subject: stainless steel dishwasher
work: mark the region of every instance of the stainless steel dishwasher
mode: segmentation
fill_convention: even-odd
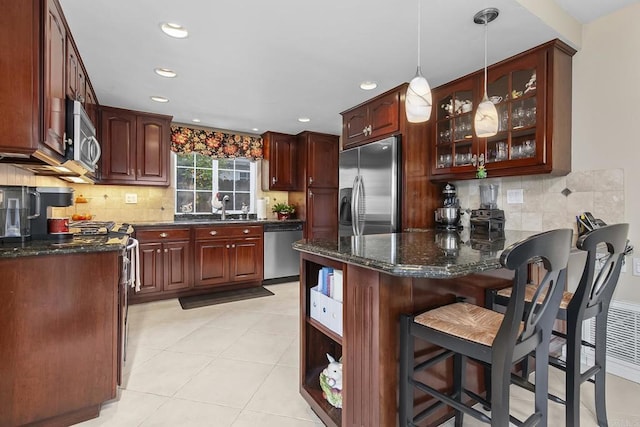
[[[299,276],[299,253],[292,249],[292,243],[298,240],[302,239],[302,223],[292,222],[283,222],[281,223],[270,223],[264,224],[264,281],[272,282],[281,281],[285,278],[295,279],[294,276]]]

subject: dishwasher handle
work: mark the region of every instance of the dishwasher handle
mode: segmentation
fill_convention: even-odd
[[[263,227],[264,233],[271,232],[298,231],[301,231],[303,228],[303,224],[298,222],[299,223],[292,223],[286,222],[288,223],[272,223],[264,224]]]

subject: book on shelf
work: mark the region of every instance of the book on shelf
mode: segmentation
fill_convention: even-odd
[[[324,295],[342,302],[343,298],[343,274],[341,270],[335,270],[330,267],[322,267],[318,273],[318,290]]]

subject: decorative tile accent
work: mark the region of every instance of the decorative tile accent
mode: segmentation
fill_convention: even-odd
[[[564,188],[561,192],[561,194],[565,196],[565,197],[569,196],[572,192],[569,188]]]

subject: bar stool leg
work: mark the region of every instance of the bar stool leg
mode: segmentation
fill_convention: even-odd
[[[577,325],[573,316],[568,316],[567,323],[567,332],[566,349],[567,353],[566,360],[566,377],[565,381],[566,385],[565,410],[566,426],[580,426],[580,412],[579,414],[580,402],[581,370],[580,360],[582,335],[581,325]]]
[[[548,423],[548,397],[549,353],[548,338],[536,349],[535,362],[535,412],[541,415],[541,421],[536,425],[546,427]]]
[[[458,353],[455,353],[453,358],[454,370],[454,397],[458,402],[462,403],[464,395],[463,390],[465,382],[466,362],[466,357]],[[455,427],[462,427],[463,424],[464,412],[457,410],[455,412]]]
[[[596,326],[595,353],[595,366],[601,367],[595,376],[595,402],[597,419],[599,427],[606,427],[608,424],[606,410],[606,394],[605,390],[606,378],[606,340],[607,310],[595,317]]]
[[[406,316],[401,316],[400,321],[400,369],[399,376],[400,380],[399,419],[399,426],[410,426],[413,422],[413,406],[414,402],[413,389],[410,379],[413,375],[414,343],[414,338],[409,333],[410,324],[412,321],[410,317]]]
[[[509,397],[511,364],[507,358],[503,351],[497,351],[494,355],[494,359],[492,363],[491,390],[491,414],[492,426],[509,426],[509,407],[510,395]]]

